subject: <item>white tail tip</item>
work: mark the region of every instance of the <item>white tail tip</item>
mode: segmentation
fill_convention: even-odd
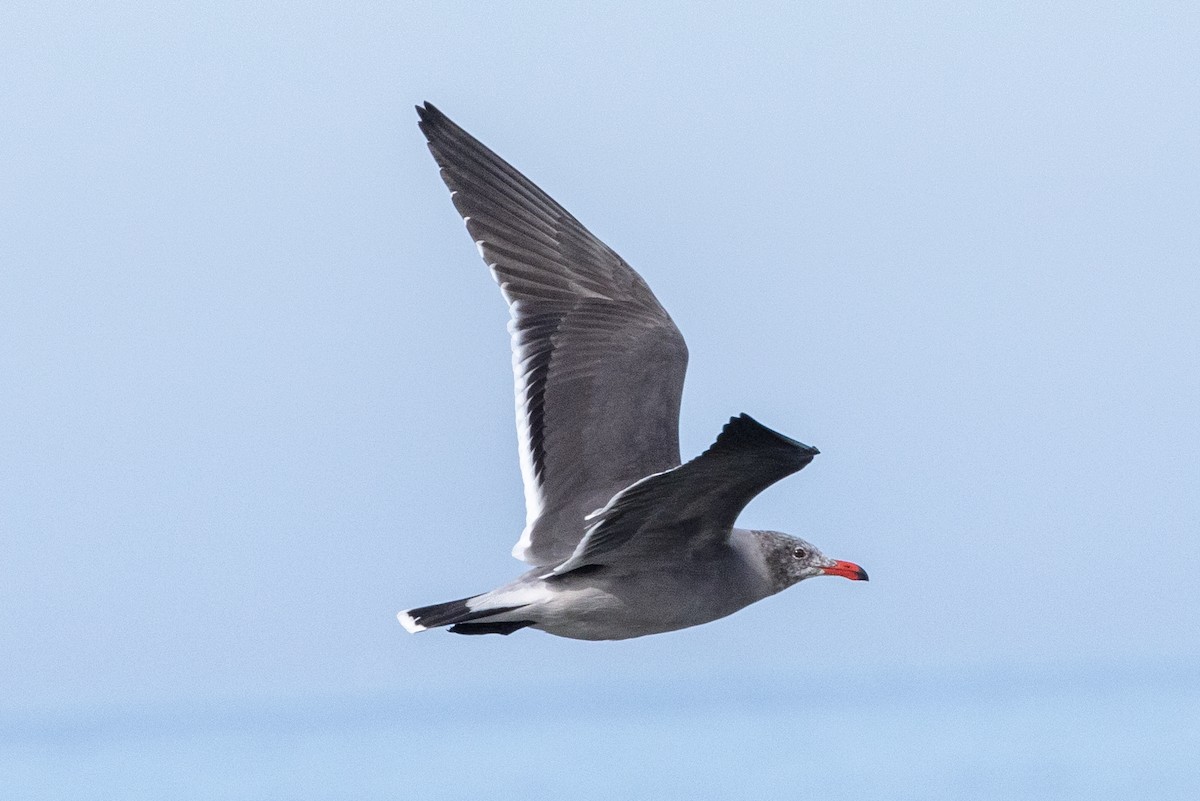
[[[414,634],[426,630],[426,627],[421,625],[415,621],[407,611],[401,611],[397,613],[397,618],[401,625],[410,633]]]

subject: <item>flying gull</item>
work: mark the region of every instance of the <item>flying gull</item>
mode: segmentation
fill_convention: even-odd
[[[589,640],[622,639],[676,630],[716,620],[812,576],[831,575],[866,581],[867,573],[855,563],[830,559],[807,541],[778,532],[735,528],[740,511],[765,488],[808,465],[819,451],[778,433],[743,414],[731,419],[707,451],[681,465],[678,436],[678,416],[688,353],[683,337],[640,275],[543,191],[429,103],[417,107],[421,128],[457,208],[509,306],[520,461],[526,504],[526,524],[512,555],[534,566],[510,584],[468,598],[401,611],[397,618],[410,633],[443,626],[458,634],[509,634],[526,626],[564,637]]]

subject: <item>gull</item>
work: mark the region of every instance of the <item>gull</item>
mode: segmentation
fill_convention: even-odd
[[[867,581],[867,573],[855,563],[831,559],[806,540],[779,532],[736,528],[736,517],[760,491],[809,465],[819,450],[773,431],[744,413],[729,420],[710,448],[681,465],[677,423],[688,354],[682,335],[641,276],[546,193],[429,103],[417,107],[420,126],[454,203],[509,306],[520,464],[527,521],[512,554],[533,567],[510,583],[476,596],[400,611],[397,619],[411,633],[442,626],[457,634],[508,634],[527,627],[578,640],[617,640],[672,631],[717,620],[808,578],[824,575]]]

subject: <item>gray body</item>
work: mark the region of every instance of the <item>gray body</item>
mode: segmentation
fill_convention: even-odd
[[[479,598],[505,607],[509,601],[529,597],[536,598],[530,605],[493,619],[535,620],[532,627],[560,636],[588,640],[613,640],[659,633],[707,623],[733,613],[782,589],[767,567],[757,533],[735,528],[727,541],[695,554],[669,554],[663,559],[620,560],[595,571],[575,571],[547,578],[545,570],[533,569],[512,583]]]
[[[512,553],[535,567],[512,583],[475,597],[403,611],[397,616],[410,632],[443,625],[463,634],[508,633],[524,626],[578,639],[621,639],[689,627],[723,617],[808,577],[828,572],[865,579],[861,567],[828,559],[807,542],[783,534],[733,528],[738,513],[764,488],[808,465],[819,451],[771,430],[744,414],[731,419],[712,446],[701,455],[681,465],[678,440],[678,416],[688,353],[682,335],[640,275],[541,189],[429,104],[418,108],[422,127],[456,207],[510,307],[519,455],[526,500],[526,525]]]

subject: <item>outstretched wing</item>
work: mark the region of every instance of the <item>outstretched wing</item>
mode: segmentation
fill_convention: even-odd
[[[679,465],[678,416],[688,351],[680,333],[641,277],[552,198],[428,103],[418,109],[420,124],[456,206],[509,305],[520,460],[526,498],[526,527],[513,551],[515,557],[539,565],[559,563],[573,552],[584,533],[584,517],[638,478]]]
[[[808,465],[819,451],[765,427],[746,414],[730,419],[712,446],[688,463],[638,481],[618,493],[605,506],[589,517],[589,529],[571,557],[553,572],[564,573],[589,564],[602,564],[637,553],[671,554],[684,550],[700,549],[725,540],[743,508],[765,488]]]

